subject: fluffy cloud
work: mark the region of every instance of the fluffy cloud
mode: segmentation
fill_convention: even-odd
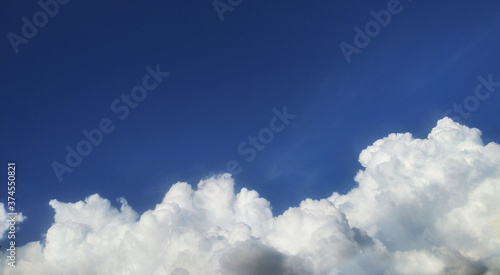
[[[258,193],[244,188],[235,194],[233,180],[228,173],[199,181],[196,191],[187,183],[175,183],[155,208],[139,215],[122,198],[120,210],[112,207],[109,201],[96,194],[76,203],[50,202],[55,211],[54,223],[49,229],[43,242],[32,242],[18,249],[17,268],[2,266],[2,274],[218,274],[226,275],[284,274],[500,274],[500,146],[495,143],[483,145],[479,130],[466,127],[446,118],[439,121],[426,139],[414,139],[411,134],[392,134],[376,142],[361,152],[359,160],[364,168],[354,177],[358,185],[345,195],[335,193],[322,200],[305,199],[298,207],[292,207],[279,216],[273,218],[268,200],[259,197]]]

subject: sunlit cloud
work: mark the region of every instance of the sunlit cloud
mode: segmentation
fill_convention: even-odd
[[[299,206],[293,206],[280,215],[273,218],[270,203],[255,191],[246,189],[234,190],[234,181],[230,174],[220,174],[200,181],[195,188],[184,182],[175,183],[156,207],[141,214],[136,213],[124,198],[118,199],[122,206],[118,209],[97,193],[73,204],[51,199],[50,206],[55,210],[54,221],[44,240],[32,242],[18,248],[17,268],[2,266],[3,274],[273,274],[500,274],[500,235],[499,230],[500,196],[500,145],[493,143],[483,145],[479,129],[469,128],[444,117],[425,139],[415,139],[410,133],[392,134],[378,140],[361,152],[359,160],[363,168],[355,177],[356,187],[346,194],[325,194],[325,198],[320,200],[304,199]]]

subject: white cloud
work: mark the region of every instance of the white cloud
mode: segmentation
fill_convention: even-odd
[[[160,204],[139,216],[122,198],[120,210],[111,206],[109,201],[96,194],[76,203],[50,202],[55,211],[55,221],[48,231],[44,246],[39,242],[32,242],[18,249],[17,268],[2,266],[4,274],[219,274],[227,275],[274,274],[500,274],[500,147],[497,143],[482,144],[479,130],[465,127],[446,118],[439,121],[426,139],[415,139],[409,134],[392,134],[376,142],[361,152],[359,159],[364,168],[355,176],[358,186],[345,195],[334,193],[329,197],[321,200],[306,199],[297,207],[291,207],[280,216],[272,217],[269,201],[259,197],[257,192],[244,188],[235,194],[233,181],[228,173],[200,181],[195,191],[186,183],[178,183],[172,186]]]
[[[9,221],[13,216],[15,216],[15,220],[16,222],[15,226],[16,228],[16,232],[19,228],[19,224],[24,221],[27,218],[21,214],[23,213],[18,213],[15,215],[12,215],[8,214],[3,203],[0,203],[0,239],[5,239],[10,235],[14,235],[12,234],[7,234],[10,230],[11,225]]]

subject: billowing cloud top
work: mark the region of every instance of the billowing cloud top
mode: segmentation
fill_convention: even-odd
[[[235,194],[233,180],[228,173],[200,181],[195,191],[186,183],[179,182],[173,185],[159,204],[139,216],[122,198],[120,210],[111,206],[109,201],[96,194],[76,203],[50,202],[55,211],[55,221],[48,231],[44,242],[32,242],[18,249],[17,267],[1,266],[2,274],[226,274],[244,275],[262,274],[500,274],[500,147],[497,143],[482,144],[479,130],[466,127],[445,118],[440,120],[426,139],[414,139],[411,134],[392,134],[376,142],[361,152],[359,159],[364,168],[354,178],[359,185],[344,196],[334,192],[330,197],[320,200],[305,199],[298,207],[292,207],[279,216],[273,218],[268,200],[260,198],[258,193],[244,188]]]

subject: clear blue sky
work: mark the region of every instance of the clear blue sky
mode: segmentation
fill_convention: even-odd
[[[500,3],[493,1],[416,1],[402,1],[387,25],[363,48],[349,56],[349,64],[339,45],[344,42],[355,47],[355,27],[362,29],[375,18],[370,12],[388,8],[388,1],[245,1],[224,13],[221,21],[211,1],[94,1],[90,2],[71,1],[63,5],[33,37],[15,47],[9,40],[9,32],[22,36],[23,16],[33,23],[33,15],[43,9],[34,1],[1,1],[0,6],[1,130],[0,135],[1,177],[6,178],[7,161],[15,161],[17,165],[17,207],[27,218],[18,234],[19,244],[39,239],[52,223],[53,211],[48,204],[50,199],[73,203],[95,193],[111,200],[124,196],[133,208],[140,212],[154,207],[172,184],[182,180],[194,185],[201,179],[224,170],[229,161],[236,160],[243,171],[235,176],[236,190],[245,187],[256,190],[271,202],[275,215],[307,198],[323,198],[335,191],[343,194],[354,187],[359,153],[374,141],[394,132],[412,132],[416,137],[423,138],[448,109],[474,95],[481,76],[500,82]],[[55,161],[65,165],[66,146],[73,148],[85,137],[81,131],[98,128],[102,118],[108,118],[114,127],[71,173],[64,173],[60,182],[51,165]],[[482,130],[485,141],[500,140],[500,95],[497,91],[479,103],[462,123]],[[238,146],[267,127],[274,116],[273,108],[282,111],[285,105],[289,114],[297,115],[249,162],[238,150]],[[147,66],[155,70],[158,63],[161,71],[171,73],[133,109],[120,102],[115,107],[129,108],[130,113],[121,121],[122,112],[112,112],[111,103],[143,83]],[[0,200],[5,203],[7,190],[2,190]]]

